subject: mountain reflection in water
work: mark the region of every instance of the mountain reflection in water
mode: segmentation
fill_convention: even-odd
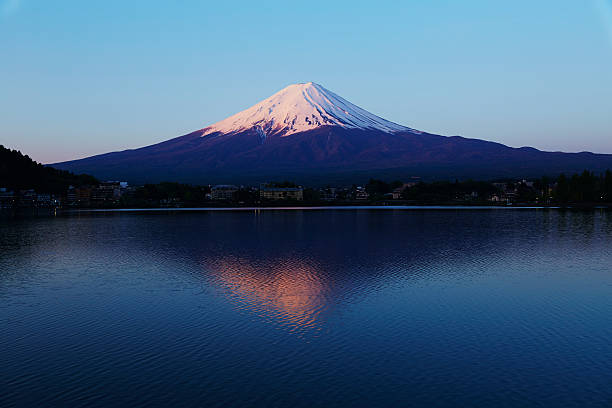
[[[239,303],[240,307],[251,311],[261,317],[273,318],[277,322],[293,331],[300,331],[318,329],[319,325],[318,316],[327,303],[328,288],[314,264],[301,259],[286,259],[263,263],[258,263],[256,259],[236,258],[227,256],[216,260],[208,265],[211,274],[220,287],[224,288],[229,294],[234,299]]]

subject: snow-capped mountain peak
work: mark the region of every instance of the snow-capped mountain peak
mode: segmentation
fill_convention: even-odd
[[[217,132],[226,134],[238,132],[254,128],[264,140],[269,134],[278,134],[285,136],[314,129],[321,126],[339,126],[345,128],[377,130],[389,133],[401,131],[414,131],[413,129],[385,120],[353,104],[318,84],[311,82],[290,85],[268,98],[245,110],[203,129],[202,137]]]

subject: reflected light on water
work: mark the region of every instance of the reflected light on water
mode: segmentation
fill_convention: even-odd
[[[261,317],[269,318],[292,331],[301,333],[320,329],[319,315],[326,305],[327,295],[329,289],[317,269],[313,265],[297,259],[278,260],[277,262],[261,265],[249,260],[237,258],[222,258],[213,262],[209,267],[219,286],[225,289],[232,298],[238,301],[240,308],[249,310]]]

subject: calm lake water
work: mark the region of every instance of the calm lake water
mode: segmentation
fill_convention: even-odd
[[[317,407],[612,407],[612,213],[525,209],[471,210],[361,210],[336,210],[155,212],[105,212],[22,219],[0,219],[0,407],[88,406]]]

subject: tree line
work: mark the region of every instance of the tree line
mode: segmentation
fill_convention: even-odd
[[[17,190],[34,189],[38,192],[51,193],[64,193],[70,185],[76,186],[98,184],[99,182],[95,177],[83,174],[76,175],[68,171],[60,170],[40,164],[33,160],[28,156],[23,154],[17,150],[12,150],[0,145],[0,187],[4,187],[10,190]]]
[[[513,180],[501,180],[497,183],[486,181],[467,180],[463,181],[444,181],[420,182],[401,191],[401,198],[408,201],[427,204],[438,203],[449,203],[455,201],[486,201],[495,195],[502,196],[511,194],[513,201],[531,203],[535,202],[568,204],[573,203],[612,203],[612,172],[608,170],[600,174],[584,170],[583,172],[570,175],[561,174],[558,178],[543,177],[539,179],[528,182]],[[382,180],[370,179],[365,188],[370,196],[370,200],[383,200],[387,194],[404,185],[401,181],[386,182]]]
[[[609,169],[604,173],[599,175],[586,170],[579,174],[575,174],[568,176],[561,174],[558,178],[553,190],[553,196],[559,203],[584,202],[588,203],[603,202],[612,202],[612,173]]]

